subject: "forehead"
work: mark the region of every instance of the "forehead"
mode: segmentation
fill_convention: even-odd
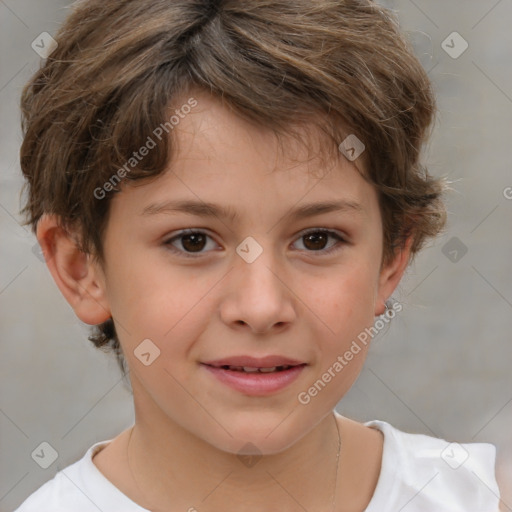
[[[291,131],[277,135],[274,131],[243,118],[226,104],[205,92],[195,92],[174,101],[171,112],[186,102],[192,94],[198,105],[179,119],[169,136],[171,143],[171,158],[164,173],[147,184],[136,184],[125,188],[139,206],[138,214],[143,216],[179,209],[205,216],[210,211],[235,221],[239,216],[237,211],[247,209],[260,210],[264,207],[277,213],[295,207],[296,218],[305,218],[315,213],[351,209],[353,213],[368,213],[366,203],[375,201],[375,191],[360,175],[354,164],[332,150],[332,141],[313,124],[289,127]],[[311,206],[314,201],[323,202],[321,206]],[[114,199],[118,202],[124,194],[117,194]],[[213,207],[214,203],[220,206],[224,203],[224,208]],[[176,203],[181,203],[180,208],[176,208]]]
[[[202,89],[191,88],[190,92],[174,99],[169,109],[170,114],[193,97],[197,104],[192,111],[182,117],[169,135],[173,146],[172,156],[174,160],[191,156],[188,150],[193,145],[193,152],[198,156],[211,156],[216,153],[220,143],[222,152],[239,149],[241,144],[251,146],[258,154],[258,158],[267,161],[267,169],[273,164],[281,169],[310,162],[309,170],[321,175],[323,171],[337,165],[340,160],[348,162],[339,150],[339,143],[351,131],[340,118],[335,123],[340,133],[336,135],[331,134],[332,126],[327,116],[318,112],[307,114],[303,120],[284,123],[279,120],[279,125],[270,121],[255,121],[247,114],[237,111],[226,101]],[[364,163],[366,155],[362,154],[352,165],[365,175]],[[222,155],[226,158],[230,157],[229,153]]]

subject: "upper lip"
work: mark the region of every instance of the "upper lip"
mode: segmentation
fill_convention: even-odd
[[[277,355],[271,355],[260,358],[242,355],[243,356],[236,356],[228,357],[216,360],[206,361],[203,364],[216,367],[227,366],[249,367],[254,368],[270,368],[280,366],[293,366],[305,364],[304,362]]]

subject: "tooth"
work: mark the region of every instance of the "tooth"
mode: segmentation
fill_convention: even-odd
[[[260,368],[259,370],[260,372],[267,373],[272,372],[276,370],[276,369],[275,365],[274,367],[266,368]]]
[[[258,372],[259,369],[258,368],[248,367],[243,367],[243,370],[246,372],[255,373],[253,372]]]

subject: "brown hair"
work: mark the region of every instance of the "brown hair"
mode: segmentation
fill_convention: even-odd
[[[120,187],[98,199],[98,192],[133,156],[133,151],[145,145],[157,126],[169,125],[169,105],[193,86],[212,92],[241,115],[279,134],[290,135],[292,125],[314,121],[336,148],[348,134],[355,134],[367,147],[360,159],[364,164],[365,176],[378,190],[384,230],[383,264],[412,235],[412,256],[422,247],[426,239],[439,233],[445,224],[445,212],[441,197],[446,182],[430,175],[418,159],[435,115],[435,101],[429,79],[401,33],[395,16],[370,0],[108,0],[79,0],[55,37],[58,46],[23,89],[21,103],[24,140],[20,151],[21,167],[29,188],[28,200],[22,211],[34,231],[43,212],[57,214],[65,228],[79,229],[81,249],[103,261],[102,237],[108,218],[109,199]],[[122,178],[133,182],[161,174],[172,156],[170,137],[164,137]],[[122,354],[112,318],[89,338],[99,347],[106,346],[114,349],[123,370]]]

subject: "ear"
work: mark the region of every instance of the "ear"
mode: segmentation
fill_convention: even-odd
[[[92,256],[80,251],[75,241],[75,236],[62,228],[58,223],[58,216],[44,214],[38,222],[36,234],[40,246],[44,254],[47,266],[56,284],[81,321],[90,325],[97,325],[112,317],[107,299],[104,275],[98,263],[94,262]]]
[[[403,247],[396,249],[393,259],[380,270],[378,289],[375,305],[375,316],[382,315],[386,309],[385,303],[392,294],[398,285],[406,269],[410,259],[413,238],[411,235],[406,241]]]

